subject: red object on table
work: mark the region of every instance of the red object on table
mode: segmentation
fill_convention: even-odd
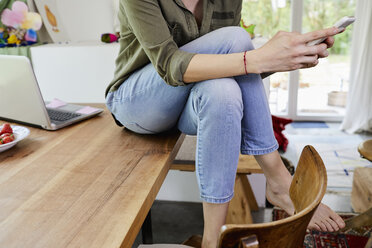
[[[284,129],[285,131],[285,125],[290,124],[288,123],[294,122],[290,119],[288,119],[279,117],[272,115],[272,119],[274,134],[277,141],[279,145],[279,149],[281,149],[285,152],[287,148],[288,144],[288,140],[282,132]]]

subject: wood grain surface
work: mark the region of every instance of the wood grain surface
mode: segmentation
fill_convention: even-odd
[[[238,175],[239,174],[250,174],[254,173],[259,174],[263,174],[263,172],[261,168],[255,159],[253,155],[244,155],[240,154],[239,159],[237,170]],[[195,161],[189,161],[175,160],[171,166],[172,171],[173,170],[190,171],[195,171]]]
[[[234,197],[232,199],[229,204],[228,211],[226,219],[226,224],[248,224],[253,223],[253,219],[251,213],[252,210],[250,204],[252,201],[257,209],[254,210],[258,210],[258,208],[257,203],[246,175],[238,174],[235,181],[234,193]]]
[[[361,213],[368,210],[370,208],[372,208],[372,168],[365,168],[359,167],[361,168],[355,168],[353,177],[353,181],[351,197],[351,204],[353,208],[354,211],[357,212]]]
[[[29,127],[31,135],[12,148],[0,154],[0,247],[56,247],[131,247],[144,220],[166,176],[170,166],[185,136],[176,131],[157,135],[138,135],[117,126],[106,108],[101,115],[57,131],[48,131]],[[103,108],[103,105],[95,105]]]

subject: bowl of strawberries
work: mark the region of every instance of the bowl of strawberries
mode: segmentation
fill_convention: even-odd
[[[26,128],[22,126],[12,126],[8,123],[6,123],[1,126],[0,127],[0,152],[4,151],[8,149],[9,149],[15,145],[20,141],[28,136],[30,132],[29,129]]]

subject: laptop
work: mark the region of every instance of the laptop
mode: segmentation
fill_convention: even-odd
[[[56,105],[53,101],[46,105],[39,88],[30,60],[24,56],[0,55],[0,119],[40,127],[47,130],[56,130],[97,115],[101,113],[103,109],[96,108],[60,102]]]

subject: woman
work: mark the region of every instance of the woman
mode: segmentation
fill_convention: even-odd
[[[292,179],[281,160],[277,150],[278,146],[273,134],[270,112],[260,76],[266,73],[312,67],[318,63],[318,58],[328,56],[327,47],[331,47],[334,42],[332,36],[341,31],[333,28],[302,34],[279,32],[266,44],[260,49],[254,50],[249,35],[239,26],[242,0],[120,0],[119,18],[121,23],[120,42],[120,52],[116,62],[117,66],[114,79],[109,86],[106,93],[107,106],[113,114],[118,123],[135,132],[150,134],[165,131],[176,125],[183,132],[190,135],[197,135],[196,171],[201,197],[203,201],[204,222],[203,247],[216,247],[220,227],[225,223],[228,203],[232,199],[239,153],[254,155],[264,172],[267,179],[267,197],[270,202],[282,208],[289,214],[293,214],[294,208],[289,197],[289,187]],[[345,226],[343,220],[325,205],[320,205],[308,228],[333,231]],[[328,37],[325,43],[310,47],[305,43],[323,37]]]

